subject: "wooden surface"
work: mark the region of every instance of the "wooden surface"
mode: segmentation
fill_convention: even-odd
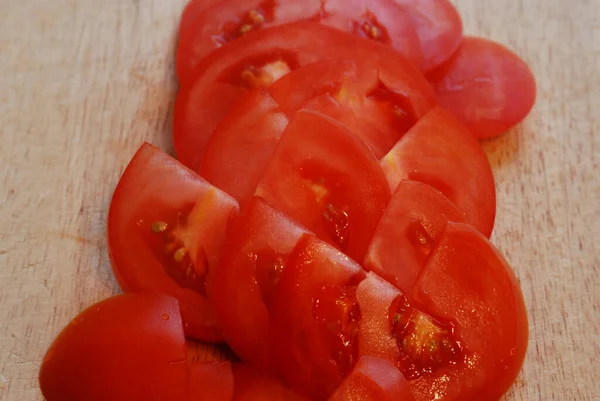
[[[172,56],[176,24],[185,0],[0,0],[0,32],[0,400],[7,401],[42,400],[36,383],[40,360],[55,335],[81,308],[119,291],[110,271],[104,238],[107,206],[120,173],[143,139],[170,150],[171,108],[175,93]],[[468,33],[490,37],[511,47],[530,63],[539,81],[539,100],[533,113],[522,126],[500,138],[486,142],[497,180],[498,218],[493,239],[513,265],[522,283],[530,316],[531,342],[523,372],[506,400],[600,400],[600,81],[600,2],[593,0],[456,0]]]

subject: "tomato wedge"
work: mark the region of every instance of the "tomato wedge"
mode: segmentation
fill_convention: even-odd
[[[281,139],[278,147],[256,191],[256,195],[263,197],[267,202],[285,213],[313,232],[320,238],[337,247],[355,260],[362,260],[377,224],[390,198],[390,191],[378,161],[364,144],[339,123],[323,115],[308,111],[300,111],[288,126]]]
[[[415,281],[426,263],[431,251],[435,246],[448,221],[464,222],[464,214],[458,211],[454,205],[438,191],[426,184],[414,181],[401,181],[379,223],[369,247],[364,263],[365,269],[373,271],[393,284],[405,294],[409,294]]]
[[[313,399],[325,399],[332,394],[355,364],[357,352],[357,327],[360,317],[356,301],[356,287],[365,274],[359,265],[331,246],[312,235],[304,234],[288,261],[274,294],[272,312],[272,338],[271,343],[272,371],[293,389]]]
[[[462,40],[463,26],[459,13],[449,0],[393,0],[394,2],[403,7],[410,18],[419,40],[421,50],[424,60],[422,69],[427,72],[431,71],[448,60],[457,50]]]
[[[242,360],[253,363],[260,367],[269,366],[269,357],[270,315],[268,309],[271,305],[274,291],[284,270],[286,260],[303,234],[307,231],[282,213],[268,205],[262,198],[254,197],[242,207],[239,217],[233,222],[225,245],[221,262],[218,267],[210,272],[208,280],[208,294],[215,308],[220,327],[224,337],[230,346]]]
[[[416,77],[415,85],[426,87],[425,81],[416,68],[402,56],[389,47],[382,44],[348,35],[335,29],[312,22],[299,22],[256,31],[230,42],[212,53],[201,62],[188,79],[184,80],[176,101],[174,115],[174,142],[177,155],[182,163],[195,170],[199,168],[210,138],[220,122],[231,109],[234,104],[254,89],[268,86],[296,68],[322,60],[349,59],[369,59],[376,65],[389,65],[391,71],[396,65],[402,70],[414,70],[411,74]]]
[[[203,341],[220,341],[221,337],[216,324],[216,318],[205,294],[205,279],[208,271],[217,265],[226,235],[229,220],[238,210],[237,202],[152,145],[145,143],[138,150],[123,174],[114,192],[108,215],[108,245],[114,274],[123,290],[127,292],[161,292],[172,296],[179,300],[186,336]]]
[[[499,135],[513,127],[525,118],[533,108],[536,97],[536,81],[528,65],[516,54],[501,44],[486,39],[475,37],[465,37],[456,54],[446,63],[432,73],[429,78],[436,92],[439,104],[446,108],[459,118],[477,138],[485,138]]]
[[[412,401],[413,399],[411,391],[406,380],[395,365],[385,360],[369,356],[365,356],[360,358],[352,372],[347,376],[340,386],[329,399],[329,401],[367,400],[388,401]]]
[[[489,238],[494,226],[496,210],[496,199],[494,177],[487,157],[480,145],[457,119],[444,109],[436,107],[421,119],[394,147],[380,162],[393,192],[401,180],[406,179],[424,182],[440,191],[464,214],[466,222],[472,225]]]
[[[39,375],[40,388],[47,401],[101,401],[112,400],[117,401],[140,400],[158,401],[163,400],[184,400],[187,383],[186,345],[177,300],[166,296],[157,294],[125,294],[109,298],[85,309],[64,328],[54,341],[44,358]]]

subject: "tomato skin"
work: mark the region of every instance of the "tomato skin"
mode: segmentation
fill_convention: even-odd
[[[151,242],[156,234],[152,234],[152,223],[161,220],[177,211],[184,210],[195,203],[201,207],[192,228],[186,229],[185,237],[199,248],[199,255],[189,255],[197,258],[198,263],[205,261],[208,270],[217,265],[223,243],[226,235],[229,219],[237,213],[238,207],[236,201],[221,191],[213,187],[200,177],[152,145],[145,143],[140,148],[130,162],[115,189],[109,210],[108,221],[108,238],[109,252],[115,276],[124,292],[161,292],[179,299],[186,335],[197,340],[212,342],[221,341],[214,312],[205,295],[193,289],[183,287],[167,273],[167,263],[171,263],[171,258],[163,258],[163,245]]]
[[[141,400],[158,401],[167,399],[183,401],[187,383],[186,346],[177,301],[167,296],[156,294],[125,294],[111,297],[84,310],[64,328],[47,351],[41,366],[39,380],[43,395],[47,401],[112,401]]]
[[[242,71],[250,65],[277,60],[285,61],[290,70],[322,60],[347,59],[369,59],[378,64],[402,65],[406,69],[413,70],[413,75],[419,79],[415,84],[421,86],[425,78],[421,76],[417,68],[388,46],[350,35],[314,22],[299,22],[252,32],[216,50],[203,60],[186,79],[182,79],[182,84],[176,100],[174,114],[174,145],[179,160],[185,165],[196,171],[200,165],[208,143],[214,131],[233,105],[248,93],[249,89],[239,82]],[[393,75],[381,80],[393,79]]]
[[[475,401],[480,400],[498,401],[516,379],[525,357],[528,340],[528,326],[527,313],[522,293],[515,275],[505,259],[487,239],[467,224],[449,222],[421,275],[413,287],[412,298],[416,304],[438,318],[454,321],[456,333],[469,353],[476,355],[464,369],[466,374],[457,378],[457,382],[448,384],[444,376],[424,377],[413,383],[416,401],[429,401],[434,393],[447,394],[441,400]]]
[[[464,222],[464,215],[440,192],[426,184],[417,181],[403,180],[399,184],[390,201],[377,227],[364,260],[365,269],[372,271],[383,277],[398,288],[405,294],[410,294],[413,285],[427,261],[431,251],[445,228],[448,221]]]
[[[414,399],[407,381],[402,375],[396,366],[390,362],[386,360],[370,356],[364,356],[360,358],[352,372],[346,377],[340,386],[336,391],[329,399],[329,401],[366,401],[370,400],[377,401],[413,401]]]
[[[406,179],[423,182],[442,192],[464,215],[466,222],[472,225],[489,238],[493,229],[496,212],[496,199],[494,179],[490,164],[485,153],[478,142],[470,134],[463,124],[447,111],[439,107],[435,107],[418,122],[407,134],[402,137],[394,147],[380,162],[393,192],[400,181]]]
[[[390,198],[389,189],[377,160],[364,143],[355,137],[343,126],[322,114],[303,110],[289,124],[280,141],[279,145],[256,190],[256,195],[263,197],[268,203],[281,210],[324,240],[344,251],[348,256],[356,260],[362,260],[374,230]]]
[[[269,365],[270,312],[267,307],[269,295],[274,291],[275,283],[270,288],[266,288],[269,283],[261,278],[268,275],[269,262],[277,262],[277,260],[258,259],[275,255],[281,258],[281,268],[301,237],[307,230],[291,220],[281,212],[271,207],[261,198],[253,196],[242,208],[239,216],[233,222],[224,249],[221,261],[217,268],[210,272],[207,285],[209,297],[215,308],[220,328],[228,344],[241,359],[263,368]]]
[[[465,37],[459,49],[450,60],[428,76],[435,90],[439,104],[450,111],[462,121],[477,138],[486,138],[500,135],[522,121],[532,110],[537,94],[535,78],[528,65],[516,54],[501,44],[483,38],[473,37]]]

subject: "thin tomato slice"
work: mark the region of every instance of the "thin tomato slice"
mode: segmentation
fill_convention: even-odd
[[[262,198],[254,197],[242,207],[239,217],[232,223],[219,266],[210,273],[208,281],[208,291],[210,299],[215,307],[219,325],[226,340],[230,346],[242,360],[250,362],[262,367],[269,366],[269,355],[270,315],[268,309],[273,301],[273,294],[283,272],[288,257],[303,234],[307,231],[279,211],[271,207]]]
[[[366,401],[370,400],[385,401],[412,401],[413,397],[409,385],[396,366],[387,360],[369,356],[365,356],[360,358],[354,369],[344,380],[340,386],[329,399],[329,401],[357,401],[362,400]]]
[[[175,297],[179,301],[186,335],[197,340],[213,342],[221,339],[213,309],[206,298],[205,281],[208,271],[217,265],[226,235],[229,220],[238,210],[237,202],[152,145],[145,143],[139,149],[125,170],[115,190],[110,206],[108,220],[108,244],[114,273],[122,289],[127,292],[161,292]]]
[[[392,0],[397,4],[403,7],[410,18],[419,40],[420,48],[424,58],[423,71],[431,71],[448,60],[453,55],[460,45],[462,40],[463,26],[459,13],[449,0]]]
[[[314,22],[299,22],[253,32],[229,43],[213,52],[201,62],[188,79],[184,81],[176,101],[174,115],[174,141],[176,152],[182,163],[195,170],[199,168],[210,138],[218,125],[236,102],[256,88],[267,87],[296,68],[322,60],[349,59],[369,59],[376,65],[398,66],[403,70],[413,69],[412,75],[416,77],[415,86],[424,87],[423,78],[415,67],[402,56],[387,46],[364,39],[357,38],[334,29]]]
[[[235,390],[232,401],[308,401],[308,399],[294,392],[283,385],[274,377],[258,369],[254,366],[247,364],[237,364],[233,366],[233,371],[235,383]],[[221,401],[221,399],[212,398],[211,401]]]
[[[464,214],[466,222],[472,225],[486,236],[490,237],[494,225],[496,210],[496,199],[494,177],[487,157],[480,145],[457,119],[444,109],[436,107],[421,119],[394,147],[380,162],[393,191],[400,181],[406,179],[424,182],[440,191]]]
[[[356,300],[356,287],[365,274],[359,265],[331,246],[312,235],[304,235],[290,257],[275,293],[272,311],[272,371],[293,389],[313,399],[325,399],[332,394],[356,362],[358,324],[360,317]]]
[[[536,82],[532,72],[526,63],[516,54],[501,44],[481,38],[465,37],[459,49],[452,58],[429,76],[437,95],[438,102],[461,120],[477,138],[493,137],[507,131],[525,118],[533,108],[536,97]]]
[[[390,198],[390,192],[382,170],[376,159],[366,146],[343,126],[328,117],[314,112],[300,111],[288,126],[270,163],[255,193],[306,227],[322,239],[334,245],[356,260],[362,260],[377,224]]]
[[[353,60],[326,60],[304,66],[286,75],[269,87],[268,91],[284,112],[291,118],[301,108],[319,111],[341,122],[366,143],[378,158],[383,157],[402,136],[423,116],[434,107],[434,98],[430,89],[421,78],[420,73],[406,63],[386,63],[374,62],[369,59],[355,59]]]
[[[279,106],[265,91],[257,90],[246,99],[238,103],[219,126],[210,140],[199,170],[199,174],[217,187],[228,193],[240,203],[247,201],[254,192],[265,168],[274,152],[280,138],[288,122],[287,117],[279,110]]]
[[[443,231],[448,221],[463,222],[464,216],[443,194],[426,184],[415,181],[401,181],[393,195],[391,200],[378,225],[364,261],[365,269],[372,271],[383,277],[398,288],[405,294],[409,294],[415,281],[418,277],[431,252]]]

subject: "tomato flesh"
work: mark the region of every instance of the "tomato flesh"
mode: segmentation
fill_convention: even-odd
[[[237,202],[152,145],[143,144],[132,159],[122,176],[112,198],[108,220],[108,244],[114,273],[122,289],[127,292],[161,292],[179,299],[186,336],[199,340],[212,342],[221,340],[213,309],[206,296],[205,282],[208,271],[217,265],[226,235],[229,219],[237,213],[238,207]]]
[[[376,159],[364,144],[338,123],[327,117],[314,112],[300,111],[288,126],[270,163],[256,190],[256,194],[306,227],[321,238],[340,249],[356,260],[362,260],[374,230],[390,197],[388,186]]]
[[[406,294],[410,294],[413,285],[425,265],[432,250],[435,246],[448,221],[463,222],[464,216],[443,194],[426,184],[416,181],[405,180],[400,182],[390,201],[377,227],[364,260],[364,268],[376,273],[390,282]]]
[[[400,181],[408,179],[423,182],[442,192],[464,215],[466,222],[474,226],[487,237],[491,235],[494,225],[496,210],[496,199],[494,178],[487,156],[479,144],[459,121],[447,111],[439,107],[435,107],[420,120],[407,134],[403,136],[389,153],[380,161],[392,191],[396,189]]]
[[[473,37],[465,37],[460,47],[450,60],[429,75],[429,79],[435,90],[439,104],[453,113],[478,138],[487,138],[502,134],[523,120],[532,110],[536,97],[536,82],[532,72],[526,63],[516,54],[501,44],[486,39]]]

